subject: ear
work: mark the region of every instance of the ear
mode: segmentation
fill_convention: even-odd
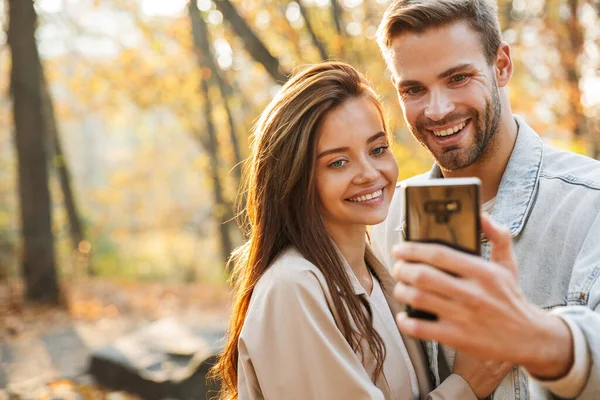
[[[499,45],[495,62],[495,69],[496,79],[499,87],[505,87],[511,79],[513,72],[513,62],[512,62],[510,46],[506,42],[502,41]]]

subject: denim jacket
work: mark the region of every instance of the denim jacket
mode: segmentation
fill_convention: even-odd
[[[491,216],[493,220],[509,228],[518,262],[520,286],[527,299],[542,308],[552,310],[582,328],[589,348],[592,364],[589,378],[578,399],[600,399],[600,173],[600,162],[580,155],[555,149],[543,143],[538,134],[521,119],[515,116],[519,129],[516,143],[501,181]],[[371,234],[372,248],[389,269],[393,266],[394,260],[391,255],[391,247],[402,238],[400,232],[403,221],[401,192],[397,188],[387,219],[373,228]],[[516,367],[507,376],[493,395],[494,399],[551,399],[556,397],[536,381],[529,379],[522,369]],[[438,353],[440,346],[434,342],[426,342],[426,347],[432,374],[439,385]],[[441,171],[435,164],[431,171],[410,179],[442,178]],[[482,254],[487,260],[490,256],[490,244],[482,242]],[[454,351],[444,347],[444,353],[451,366],[453,362]]]

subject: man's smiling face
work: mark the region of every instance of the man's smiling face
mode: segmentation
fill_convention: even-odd
[[[405,32],[394,38],[391,44],[392,66],[392,78],[397,91],[406,122],[413,136],[427,148],[440,166],[446,170],[456,170],[468,167],[480,159],[482,155],[493,151],[500,122],[501,106],[493,65],[488,64],[478,35],[465,21],[429,29],[421,33]]]

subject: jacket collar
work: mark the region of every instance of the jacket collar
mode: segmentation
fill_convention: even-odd
[[[537,191],[543,156],[543,142],[539,136],[521,117],[513,115],[518,127],[518,132],[516,142],[510,157],[499,187],[491,217],[500,224],[509,228],[511,236],[517,236],[523,228],[533,206],[535,195]],[[439,165],[435,164],[429,172],[429,179],[443,178]]]

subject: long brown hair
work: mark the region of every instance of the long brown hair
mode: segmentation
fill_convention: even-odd
[[[235,251],[230,261],[234,264],[232,279],[234,283],[234,304],[225,349],[211,372],[212,377],[221,381],[220,399],[238,399],[237,385],[238,341],[245,319],[253,290],[258,280],[283,250],[293,246],[322,272],[329,288],[334,294],[332,298],[339,315],[342,334],[355,351],[364,356],[361,341],[365,341],[376,360],[374,382],[382,371],[385,348],[382,340],[372,326],[372,317],[360,298],[354,294],[350,279],[319,215],[314,173],[316,158],[316,130],[324,115],[347,100],[363,96],[371,99],[378,108],[387,131],[380,101],[366,79],[351,66],[340,62],[326,62],[309,67],[291,78],[263,112],[252,133],[251,155],[245,167],[246,202],[241,225],[247,232],[249,240]]]

